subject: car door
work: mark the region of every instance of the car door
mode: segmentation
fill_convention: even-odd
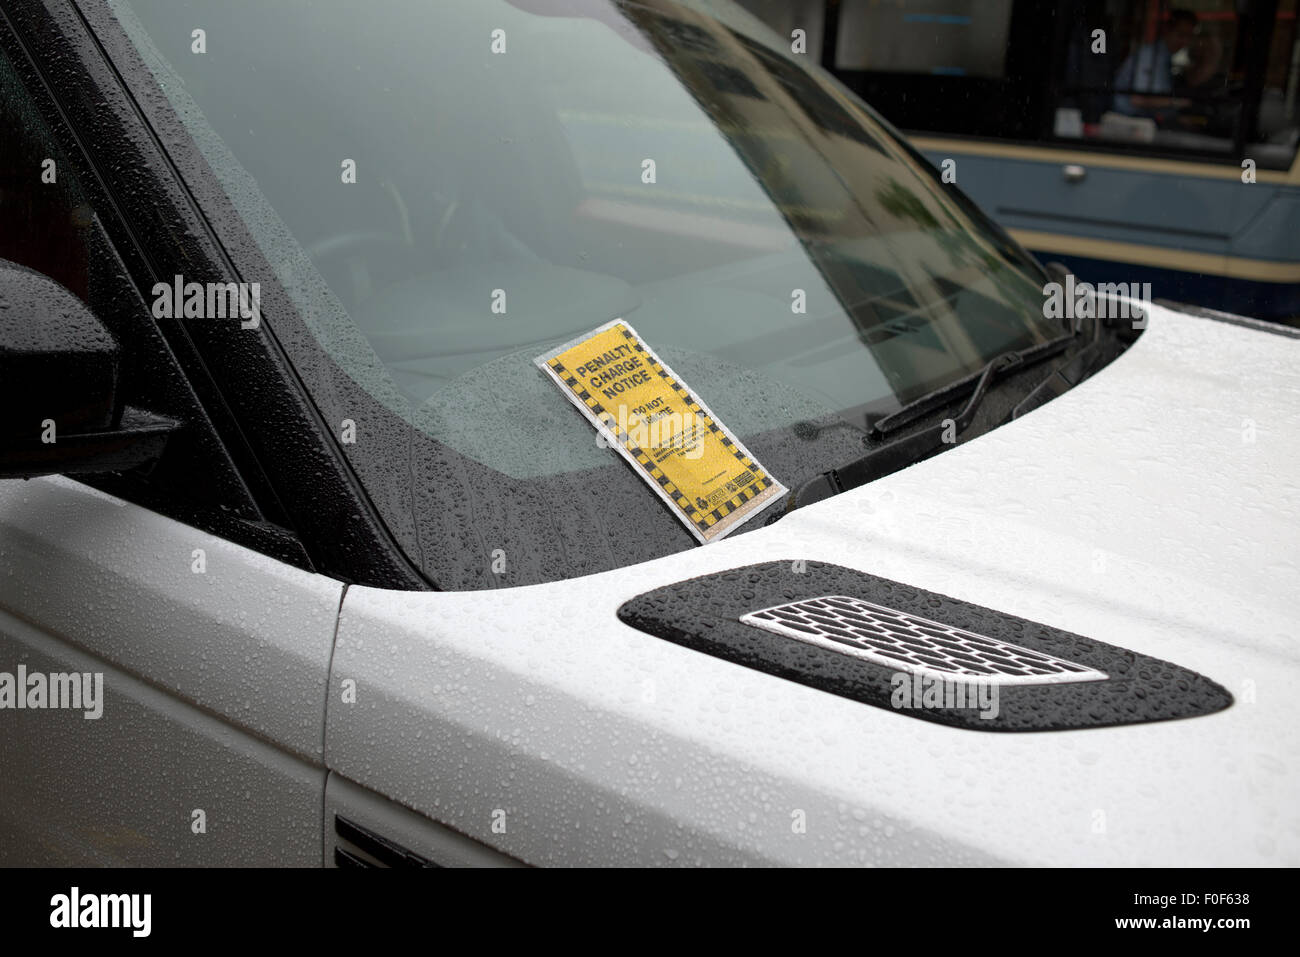
[[[70,865],[101,864],[320,864],[322,848],[324,694],[342,583],[302,567],[302,548],[258,504],[152,317],[139,286],[148,255],[122,238],[113,203],[75,143],[95,131],[67,129],[13,26],[21,13],[0,16],[0,254],[56,278],[92,308],[122,346],[125,397],[183,422],[183,428],[149,475],[0,482],[0,864]]]

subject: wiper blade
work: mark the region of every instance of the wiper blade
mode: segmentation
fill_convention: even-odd
[[[788,496],[784,514],[792,510],[869,483],[917,462],[945,445],[945,436],[950,440],[968,429],[991,384],[999,375],[1053,355],[1064,349],[1074,337],[1068,336],[1030,349],[1002,353],[987,363],[978,375],[973,392],[963,409],[954,418],[951,426],[941,423],[876,448],[843,466],[828,471],[806,482]],[[938,406],[933,404],[936,397],[949,397],[955,388],[948,387],[917,401],[889,418],[896,419],[902,412],[912,416],[914,410],[929,411]]]
[[[985,370],[981,370],[970,376],[916,399],[899,409],[875,421],[870,429],[879,435],[894,431],[911,421],[951,403],[979,380]],[[1005,355],[1017,355],[1022,360],[1020,364],[1028,365],[1056,355],[1064,350],[1077,336],[1072,334],[1012,353],[1004,353],[991,361],[996,362]]]

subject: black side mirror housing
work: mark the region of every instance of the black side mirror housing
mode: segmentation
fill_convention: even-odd
[[[117,403],[120,347],[93,312],[73,294],[45,275],[0,259],[0,478],[24,478],[50,474],[85,474],[119,472],[149,466],[160,457],[170,435],[180,426],[176,421]]]

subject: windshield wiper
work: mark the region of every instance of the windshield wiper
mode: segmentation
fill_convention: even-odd
[[[930,427],[876,448],[845,465],[830,470],[806,482],[788,496],[783,514],[795,509],[869,483],[917,462],[953,441],[969,427],[992,382],[1000,375],[1057,354],[1073,340],[1073,336],[1068,336],[1028,349],[1002,353],[989,361],[977,375],[973,392],[963,409],[952,420]],[[897,422],[900,417],[909,418],[938,407],[936,398],[947,399],[957,388],[950,385],[912,403],[888,418]],[[879,430],[883,420],[874,427]]]

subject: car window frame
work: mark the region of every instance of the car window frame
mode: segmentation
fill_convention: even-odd
[[[36,178],[34,161],[30,185],[33,195],[41,189],[66,194],[53,201],[59,206],[69,195],[85,205],[85,248],[87,259],[97,259],[86,271],[110,277],[116,293],[110,312],[92,295],[86,303],[102,321],[120,325],[116,337],[123,352],[119,401],[131,402],[184,423],[157,464],[127,473],[78,475],[76,480],[190,525],[213,527],[207,516],[219,517],[228,538],[232,528],[250,524],[262,530],[261,547],[298,566],[310,566],[301,550],[286,538],[269,533],[268,523],[181,371],[172,348],[150,316],[138,245],[118,228],[112,202],[80,145],[37,65],[4,14],[0,12],[0,55],[13,73],[22,101],[38,118],[40,128],[29,131],[38,152],[50,161],[56,178],[50,184]]]

